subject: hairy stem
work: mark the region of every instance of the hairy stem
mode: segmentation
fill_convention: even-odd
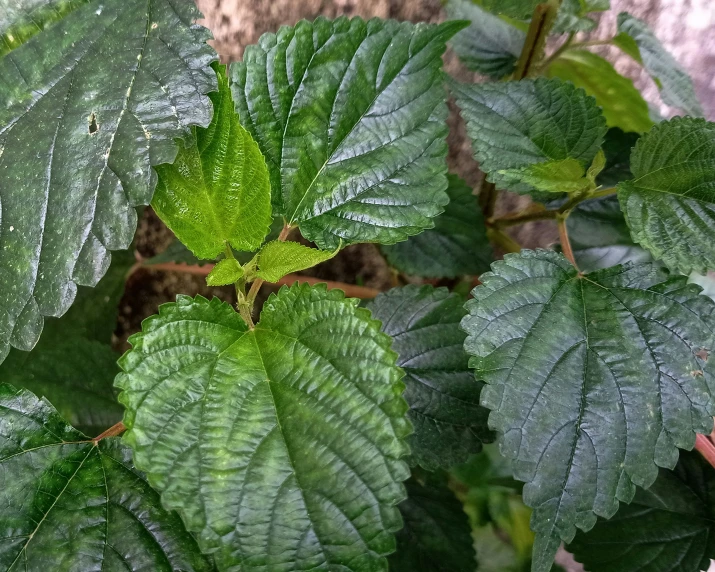
[[[695,449],[698,450],[705,459],[711,466],[715,467],[715,446],[711,440],[706,435],[697,434],[696,436]]]
[[[556,219],[561,215],[568,213],[572,210],[580,203],[587,200],[600,198],[611,195],[618,191],[614,186],[590,193],[577,195],[571,198],[558,209],[547,209],[535,210],[531,207],[525,211],[507,215],[503,217],[487,219],[487,225],[496,228],[504,228],[518,225],[540,220],[551,220]]]
[[[515,70],[512,79],[516,80],[520,80],[528,77],[532,77],[536,74],[544,54],[544,50],[547,38],[561,4],[562,0],[548,0],[548,2],[537,5],[534,11],[528,31],[526,39]]]
[[[568,235],[566,223],[568,216],[567,214],[558,216],[558,224],[559,236],[562,249],[564,255],[578,271],[578,269]]]
[[[482,182],[478,196],[478,202],[484,216],[485,220],[487,220],[493,216],[498,195],[498,192],[494,184],[487,181],[485,176]]]
[[[96,444],[101,440],[107,438],[117,436],[124,432],[126,430],[126,426],[121,421],[100,434],[91,441]]]

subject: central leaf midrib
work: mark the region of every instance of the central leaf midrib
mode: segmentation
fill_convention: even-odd
[[[341,148],[343,144],[367,115],[378,99],[394,82],[396,78],[400,76],[409,62],[415,55],[420,53],[425,47],[431,43],[430,41],[418,51],[410,54],[410,57],[400,69],[382,89],[378,91],[370,103],[353,124],[348,132],[327,156],[324,162],[306,189],[297,205],[290,216],[289,224],[296,223],[295,218],[313,186],[320,177],[322,173],[328,164]],[[360,42],[356,48],[352,57],[354,58],[365,40],[370,35],[366,35]],[[281,149],[281,162],[280,167],[282,180],[283,175],[282,171],[284,146],[282,144]],[[335,108],[335,102],[340,89],[339,85],[331,110],[330,116],[331,118]],[[295,92],[301,87],[310,68],[306,67],[306,72],[302,78],[300,83]],[[283,141],[285,141],[285,136],[291,117],[290,111],[289,114],[283,136]],[[388,45],[382,55],[383,59],[391,44]],[[316,51],[311,58],[309,65],[312,64],[313,58],[319,50]],[[347,66],[346,73],[348,72],[350,66]],[[292,103],[296,100],[294,94]],[[311,220],[312,216],[304,220]]]
[[[284,445],[293,476],[298,487],[304,507],[311,524],[312,529],[318,542],[325,563],[331,563],[319,534],[314,525],[316,521],[310,510],[309,504],[305,496],[305,492],[294,463],[290,447],[281,423],[276,400],[272,385],[261,349],[254,329],[246,335],[250,335],[255,347],[255,351],[261,362],[261,366],[265,374],[265,381],[269,391],[276,421],[276,426],[280,433],[282,441]]]

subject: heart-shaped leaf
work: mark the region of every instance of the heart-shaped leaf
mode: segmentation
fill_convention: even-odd
[[[547,251],[523,251],[492,264],[493,272],[484,274],[467,305],[470,314],[461,322],[468,334],[465,346],[477,378],[488,383],[482,391],[482,403],[491,410],[489,425],[500,433],[501,453],[513,460],[514,476],[524,482],[524,502],[534,508],[532,527],[536,533],[533,571],[548,571],[561,541],[571,541],[578,527],[586,531],[594,526],[597,516],[612,517],[620,501],[631,502],[637,486],[650,487],[657,475],[657,467],[674,467],[679,448],[692,449],[696,432],[709,434],[713,426],[715,379],[715,304],[682,276],[668,279],[666,272],[651,263],[619,266],[582,275],[560,254]]]
[[[0,362],[12,346],[29,351],[39,339],[44,316],[62,316],[73,302],[78,285],[94,286],[110,266],[110,250],[127,249],[136,228],[136,205],[149,204],[157,179],[150,166],[172,161],[177,151],[174,139],[188,133],[191,125],[207,125],[211,115],[210,100],[204,95],[215,88],[214,72],[207,66],[217,56],[205,42],[210,33],[194,23],[199,14],[193,3],[168,0],[105,0],[101,2],[38,0],[3,3],[0,34],[4,41],[0,51],[0,193],[2,200],[0,263]]]
[[[341,292],[320,286],[296,285],[268,298],[256,328],[249,331],[237,313],[226,303],[182,296],[143,323],[143,331],[129,339],[134,347],[119,363],[125,371],[117,380],[125,407],[126,442],[134,449],[135,464],[147,472],[150,483],[161,492],[165,506],[179,511],[188,529],[196,533],[202,550],[212,554],[220,569],[262,570],[335,569],[359,572],[386,568],[384,556],[395,549],[394,532],[402,526],[396,505],[405,497],[402,481],[410,475],[402,458],[409,450],[404,440],[410,430],[402,393],[404,388],[389,337],[379,331],[379,324]]]
[[[406,386],[405,397],[410,407],[408,415],[416,431],[409,439],[414,462],[431,471],[439,466],[447,468],[467,460],[470,454],[478,452],[484,440],[491,440],[492,436],[486,425],[487,410],[479,406],[479,395],[483,383],[475,381],[468,367],[468,358],[462,347],[466,336],[459,326],[460,320],[466,315],[462,298],[442,288],[436,289],[430,286],[410,286],[395,288],[375,298],[368,306],[376,319],[382,320],[382,330],[393,338],[393,349],[398,352],[398,365],[404,369]]]
[[[131,452],[116,439],[105,439],[95,443],[67,424],[48,403],[25,390],[17,390],[6,384],[0,384],[0,565],[3,570],[96,570],[209,571],[214,569],[201,554],[195,540],[185,530],[178,515],[163,508],[158,495],[131,463]]]
[[[639,140],[631,156],[631,169],[634,179],[618,184],[618,197],[634,240],[672,269],[685,274],[695,271],[702,273],[715,267],[715,124],[701,119],[676,118],[657,125]]]
[[[400,23],[390,20],[339,19],[332,21],[319,18],[314,22],[301,21],[294,27],[282,27],[277,34],[264,34],[257,45],[246,47],[243,61],[231,67],[234,97],[242,124],[253,134],[267,160],[270,173],[275,215],[283,215],[290,224],[297,223],[304,237],[316,243],[320,249],[334,250],[342,243],[363,242],[395,243],[432,226],[432,218],[441,212],[446,201],[446,157],[447,111],[441,57],[447,42],[466,23],[448,22],[438,25]]]
[[[580,165],[580,170],[573,172],[571,178],[575,184],[586,175],[587,168],[594,159],[601,145],[606,129],[605,120],[594,99],[572,85],[557,79],[541,79],[477,84],[460,84],[454,81],[451,86],[467,125],[467,131],[472,141],[474,156],[489,179],[502,189],[523,193],[539,190],[539,169],[546,169],[547,173],[556,171],[548,167],[563,166],[563,161]],[[556,190],[546,179],[543,185],[545,191]]]

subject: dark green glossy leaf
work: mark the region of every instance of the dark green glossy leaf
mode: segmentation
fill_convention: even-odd
[[[630,161],[632,150],[641,135],[630,132],[625,132],[618,128],[610,128],[605,135],[603,145],[603,149],[606,159],[606,164],[603,170],[598,175],[596,182],[603,187],[615,187],[619,182],[627,180],[631,178]]]
[[[622,36],[616,44],[622,46],[626,52],[640,62],[659,87],[662,100],[668,105],[679,108],[687,114],[696,117],[703,117],[703,111],[695,92],[692,80],[685,70],[662,45],[645,22],[627,13],[623,12],[618,15],[618,31],[633,40],[633,42],[623,41]]]
[[[585,176],[586,170],[596,155],[606,131],[605,120],[594,100],[582,90],[560,79],[542,79],[480,84],[464,84],[452,83],[452,89],[467,125],[467,131],[472,141],[474,155],[488,178],[500,188],[525,193],[533,191],[535,186],[524,181],[536,182],[535,168],[546,167],[568,160],[577,161],[582,167],[581,177]]]
[[[144,321],[142,332],[129,339],[134,348],[119,362],[125,372],[117,378],[125,413],[126,441],[134,450],[135,464],[147,472],[150,483],[161,492],[164,505],[179,511],[188,529],[196,533],[202,550],[213,555],[220,569],[288,571],[300,569],[336,569],[359,572],[387,569],[384,556],[395,549],[394,532],[402,526],[396,505],[405,497],[402,481],[410,475],[402,458],[409,450],[404,440],[410,431],[402,392],[404,388],[389,337],[379,332],[379,323],[339,290],[326,291],[325,286],[296,285],[268,298],[256,329],[248,331],[238,314],[224,302],[179,296],[176,303],[161,305],[159,315]]]
[[[486,426],[487,411],[479,405],[479,394],[483,384],[475,381],[468,367],[468,358],[462,347],[466,336],[459,326],[460,321],[465,315],[462,298],[455,294],[451,294],[444,288],[412,285],[393,289],[377,297],[368,306],[374,317],[382,321],[382,330],[393,338],[393,348],[398,354],[398,364],[405,372],[405,397],[410,407],[408,415],[414,427],[414,433],[409,439],[414,462],[429,470],[439,467],[448,467],[465,461],[469,455],[480,450],[483,440],[489,440],[491,435]]]
[[[433,474],[420,472],[406,482],[408,497],[399,506],[405,525],[403,529],[397,533],[397,551],[389,557],[390,572],[474,572],[476,568],[475,554],[469,522],[461,504],[447,485],[447,476],[441,472]]]
[[[487,270],[493,257],[492,249],[487,238],[483,217],[471,188],[460,178],[455,175],[448,175],[449,185],[447,190],[450,200],[443,213],[434,219],[435,227],[396,245],[380,247],[382,252],[391,266],[404,273],[417,276],[432,277],[454,277],[462,275],[477,275]]]
[[[29,351],[39,339],[44,316],[62,316],[76,296],[77,285],[94,286],[109,267],[110,251],[127,248],[133,236],[137,218],[135,206],[149,203],[157,178],[150,166],[172,161],[177,151],[174,139],[188,133],[191,125],[208,125],[211,111],[207,92],[215,88],[214,72],[207,66],[216,56],[205,41],[210,34],[194,22],[199,15],[192,2],[165,0],[106,0],[102,2],[34,0],[19,0],[1,22],[5,43],[0,56],[0,192],[2,200],[0,259],[0,361],[12,347]]]
[[[484,274],[467,305],[470,314],[461,323],[469,335],[464,344],[477,377],[486,381],[481,402],[491,410],[489,425],[499,432],[501,452],[513,462],[514,476],[524,482],[524,502],[534,508],[531,524],[537,535],[533,564],[534,572],[549,570],[560,541],[571,542],[577,527],[587,531],[594,526],[597,516],[612,517],[620,501],[631,502],[637,486],[650,487],[657,475],[657,467],[674,467],[679,448],[692,449],[696,433],[710,433],[713,425],[715,378],[715,360],[707,359],[715,350],[715,304],[682,276],[668,279],[667,273],[652,263],[620,266],[582,275],[560,254],[547,251],[523,251],[492,264],[493,272]]]
[[[470,21],[469,27],[456,34],[451,42],[451,46],[465,65],[472,70],[496,79],[509,75],[513,72],[525,40],[526,33],[498,17],[484,10],[469,0],[449,0],[445,6],[448,17],[452,19]]]
[[[315,22],[300,21],[295,27],[283,27],[275,34],[264,34],[258,44],[246,48],[243,61],[231,67],[234,97],[241,121],[256,139],[269,165],[275,215],[283,215],[289,223],[298,223],[303,236],[317,244],[320,249],[333,250],[342,243],[361,242],[395,243],[432,226],[432,220],[446,203],[446,158],[447,111],[441,59],[446,41],[466,24],[452,21],[437,25],[340,18],[332,22],[319,17]]]
[[[577,87],[583,88],[587,93],[595,98],[597,105],[601,107],[608,126],[621,128],[625,131],[642,132],[649,130],[654,123],[650,118],[647,104],[631,80],[619,74],[610,62],[598,55],[584,50],[568,50],[548,66],[548,77],[560,77],[563,81],[569,81]]]
[[[223,252],[227,244],[240,251],[255,251],[261,246],[271,223],[271,192],[268,171],[263,157],[256,143],[251,136],[240,124],[236,114],[225,68],[217,65],[219,92],[210,95],[215,110],[208,128],[194,128],[193,135],[180,150],[173,164],[157,166],[158,182],[152,205],[157,214],[177,236],[199,259],[213,259]]]
[[[122,419],[123,409],[116,399],[113,381],[119,369],[116,363],[119,356],[111,347],[110,343],[117,321],[117,307],[123,293],[126,275],[134,260],[133,251],[120,251],[115,253],[109,270],[94,288],[80,287],[74,304],[62,318],[48,318],[40,340],[31,353],[13,349],[0,367],[0,382],[10,383],[16,387],[28,389],[39,396],[47,398],[72,425],[91,435],[96,435]]]
[[[567,226],[571,245],[579,268],[584,271],[591,271],[606,268],[627,262],[646,262],[651,260],[650,254],[633,242],[629,229],[622,212],[617,198],[614,196],[583,202],[572,212],[567,221]]]
[[[676,118],[657,125],[637,142],[631,158],[631,169],[634,179],[618,184],[618,198],[635,241],[672,269],[685,274],[695,271],[702,273],[715,267],[715,124],[701,119]]]
[[[647,490],[638,490],[631,504],[621,506],[616,515],[608,520],[600,519],[589,533],[578,533],[568,548],[573,552],[577,560],[584,563],[590,572],[671,572],[707,570],[711,567],[711,558],[715,557],[715,471],[699,454],[682,452],[680,460],[673,471],[661,469],[655,483]]]
[[[200,553],[194,539],[185,530],[178,515],[163,508],[158,495],[131,464],[131,452],[116,439],[104,439],[96,445],[66,423],[49,404],[25,390],[17,390],[6,384],[0,384],[0,533],[0,565],[3,570],[73,570],[90,571],[149,570],[158,572],[185,571],[208,571],[213,568]]]

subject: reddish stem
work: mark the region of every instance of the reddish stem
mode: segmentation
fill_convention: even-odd
[[[101,440],[107,438],[117,436],[124,432],[126,430],[126,426],[121,421],[108,429],[92,440],[96,444]]]
[[[564,255],[572,264],[576,268],[578,268],[570,242],[566,225],[566,217],[558,217],[558,224],[559,236],[562,249]]]
[[[695,449],[701,453],[701,454],[709,464],[715,468],[715,446],[711,440],[707,436],[700,434],[696,435]]]

